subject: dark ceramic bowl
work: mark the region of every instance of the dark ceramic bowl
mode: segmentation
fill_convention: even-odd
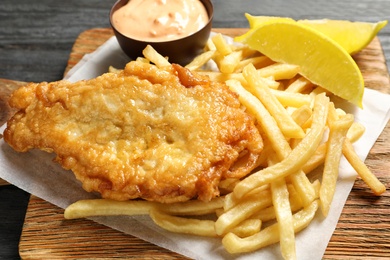
[[[149,44],[162,55],[169,58],[169,63],[177,63],[184,66],[193,60],[202,50],[206,44],[211,31],[213,14],[213,6],[210,0],[200,0],[204,5],[208,13],[209,19],[208,23],[200,30],[186,37],[170,41],[150,42],[134,39],[124,35],[115,28],[112,21],[112,14],[121,7],[127,4],[129,0],[118,0],[113,6],[110,13],[110,22],[120,46],[125,53],[133,60],[139,57],[143,57],[142,52],[145,47]]]

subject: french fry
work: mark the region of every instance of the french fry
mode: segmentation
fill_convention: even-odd
[[[70,205],[65,209],[64,216],[67,219],[85,218],[95,216],[105,216],[109,215],[113,216],[118,215],[147,215],[152,208],[155,207],[157,203],[155,203],[144,201],[117,201],[105,199],[95,199],[91,200],[80,200]]]
[[[339,170],[339,166],[342,153],[342,148],[344,140],[348,130],[353,122],[353,116],[350,114],[338,118],[330,119],[329,125],[330,129],[329,138],[327,144],[327,150],[322,178],[322,182],[320,190],[320,195],[321,209],[324,215],[327,216],[330,209],[331,203],[333,199],[334,194]],[[331,118],[333,113],[329,113]],[[331,111],[335,109],[334,108],[329,110]]]
[[[207,41],[206,45],[204,49],[206,51],[216,51],[217,49],[212,39],[210,37]]]
[[[216,209],[223,207],[224,201],[224,197],[220,197],[214,199],[209,202],[197,201],[197,200],[178,203],[164,204],[155,202],[141,201],[118,201],[103,199],[80,200],[68,206],[64,212],[64,216],[66,219],[85,218],[94,216],[121,215],[147,215],[152,208],[160,209],[170,214],[179,215],[202,215],[214,213]]]
[[[374,193],[376,195],[381,195],[386,189],[385,185],[378,180],[378,179],[370,170],[364,163],[356,153],[353,147],[351,142],[347,139],[343,142],[343,146],[342,150],[344,155],[353,168],[354,168],[359,175],[364,181],[371,189]]]
[[[350,128],[347,133],[347,139],[352,143],[356,142],[364,133],[365,132],[365,128],[362,124],[357,122],[353,122],[352,126]]]
[[[281,63],[276,63],[269,66],[262,68],[258,70],[259,75],[263,77],[267,77],[271,76],[276,80],[290,79],[295,77],[299,72],[300,69],[299,66],[289,64]]]
[[[169,66],[171,65],[169,61],[155,50],[151,45],[147,45],[143,51],[144,52],[142,52],[145,58],[146,58],[160,68],[164,67]]]
[[[271,77],[264,77],[262,78],[264,82],[264,84],[265,82],[267,86],[272,90],[276,90],[280,87],[281,83],[277,81],[276,81]]]
[[[203,66],[210,60],[212,59],[216,52],[215,50],[210,50],[199,55],[191,62],[185,66],[187,68],[191,70],[197,70]]]
[[[316,192],[316,199],[320,198],[319,197],[320,190],[321,186],[321,184],[319,180],[320,179],[316,179],[313,183],[314,184],[312,184]]]
[[[163,204],[159,203],[155,205],[155,207],[167,213],[174,215],[189,215],[194,216],[205,215],[213,213],[219,208],[223,208],[225,197],[219,197],[211,200],[212,201],[207,202],[196,200],[192,200],[184,202],[180,202],[167,204]]]
[[[313,98],[312,96],[306,94],[296,93],[289,93],[284,91],[273,89],[271,89],[271,92],[278,100],[284,107],[294,107],[299,108],[306,105],[311,105]]]
[[[295,242],[295,237],[291,207],[289,201],[289,197],[286,183],[284,178],[279,178],[271,183],[271,187],[272,199],[277,220],[279,229],[280,245],[281,250],[282,254],[285,259],[296,259]]]
[[[232,46],[228,44],[222,34],[219,33],[217,34],[211,38],[213,43],[216,48],[217,51],[223,56],[225,56],[229,54],[233,51],[232,48]]]
[[[198,71],[199,74],[204,76],[208,76],[211,80],[219,82],[226,82],[230,80],[236,80],[240,82],[245,82],[245,80],[242,74],[240,73],[233,73],[227,74],[219,72],[211,71]]]
[[[312,111],[309,105],[305,105],[301,106],[295,110],[294,111],[291,115],[291,116],[296,123],[302,127],[311,117],[312,115]]]
[[[306,132],[308,129],[309,125],[311,125],[311,121],[312,111],[309,105],[304,105],[296,109],[291,112],[291,116],[294,121]],[[296,147],[299,143],[301,140],[301,138],[291,138],[289,142],[292,149]]]
[[[327,147],[326,143],[322,143],[317,149],[310,159],[308,160],[302,168],[303,171],[307,174],[314,170],[316,168],[324,163],[326,154],[327,152]]]
[[[294,231],[291,206],[289,200],[289,193],[286,182],[285,178],[279,178],[270,184],[271,189],[273,205],[277,222],[279,226],[280,248],[284,259],[296,259],[295,240],[295,235]],[[269,157],[270,165],[276,164],[277,160],[273,157]]]
[[[229,231],[240,237],[245,237],[253,235],[256,233],[260,232],[261,228],[262,222],[260,219],[250,218],[241,222],[239,225]]]
[[[218,64],[219,68],[222,73],[233,73],[238,65],[240,61],[242,58],[242,51],[235,51],[225,56],[221,59],[220,60]]]
[[[273,61],[266,56],[256,56],[258,57],[253,57],[241,60],[237,66],[236,67],[235,73],[243,72],[242,71],[242,69],[249,64],[253,64],[256,68],[261,68],[265,67],[274,63]]]
[[[191,218],[178,217],[167,214],[162,211],[155,209],[150,209],[150,216],[155,223],[159,226],[166,230],[177,233],[182,233],[202,236],[211,237],[217,237],[214,228],[214,222],[210,220],[203,220]]]
[[[286,177],[294,186],[296,190],[299,194],[301,198],[302,204],[305,206],[311,203],[316,197],[314,188],[304,172],[301,170],[299,171],[291,174],[290,176]]]
[[[307,79],[301,76],[294,80],[285,90],[285,92],[292,93],[304,93],[305,91],[313,86],[313,83],[312,83]]]
[[[246,219],[250,218],[250,216],[261,209],[265,208],[271,205],[272,203],[271,197],[268,190],[264,190],[258,194],[252,194],[252,196],[248,196],[243,200],[235,206],[226,211],[221,215],[219,217],[215,223],[215,230],[217,234],[221,236],[227,233],[231,229],[235,227],[240,223]]]
[[[146,59],[148,58],[142,57],[137,57],[136,61],[139,61],[145,63],[150,63],[150,60]]]

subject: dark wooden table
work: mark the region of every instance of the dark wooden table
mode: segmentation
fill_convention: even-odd
[[[111,6],[116,0],[75,0],[59,1],[41,0],[37,1],[31,0],[1,0],[0,5],[0,78],[11,79],[21,81],[54,81],[62,78],[74,42],[80,33],[86,30],[99,27],[104,28],[109,27],[108,14]],[[372,0],[329,0],[325,1],[295,0],[291,1],[275,0],[247,0],[243,1],[231,0],[213,0],[215,11],[213,27],[218,28],[234,28],[247,27],[247,23],[243,14],[247,12],[257,15],[289,16],[298,19],[309,19],[320,18],[343,19],[373,22],[390,18],[390,1]],[[2,185],[0,189],[0,259],[19,259],[18,244],[29,197],[27,193],[11,185]],[[390,64],[390,26],[386,26],[378,36],[383,48],[387,63]]]

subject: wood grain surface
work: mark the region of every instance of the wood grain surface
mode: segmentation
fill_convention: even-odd
[[[88,220],[64,220],[62,209],[36,197],[31,196],[27,211],[19,247],[20,256],[24,259],[57,259],[104,258],[183,259],[184,257],[130,235],[125,234]],[[362,180],[358,179],[353,188],[324,256],[325,259],[333,259],[344,258],[355,259],[364,257],[369,258],[379,257],[384,258],[390,258],[390,210],[388,206],[390,203],[389,190],[380,197],[374,197]],[[379,41],[376,37],[369,46],[354,57],[362,71],[367,87],[378,90],[384,93],[390,93],[390,84],[382,49]],[[94,50],[112,36],[112,30],[104,28],[85,31],[79,35],[73,47],[65,73],[77,63],[83,55]],[[388,172],[390,165],[388,158],[390,150],[387,140],[390,135],[390,128],[388,123],[386,128],[378,139],[365,162],[387,186],[390,178]],[[232,36],[243,33],[247,29],[216,29],[214,30]],[[6,92],[23,84],[18,82],[8,82]],[[7,106],[1,103],[1,108]],[[4,81],[0,83],[3,86]]]

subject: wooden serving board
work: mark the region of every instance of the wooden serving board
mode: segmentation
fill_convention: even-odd
[[[24,259],[76,259],[113,258],[162,259],[181,259],[185,257],[142,240],[136,237],[122,233],[89,220],[82,219],[76,220],[64,220],[63,215],[64,210],[32,195],[27,210],[19,247],[20,256]],[[362,180],[358,179],[355,184],[346,204],[334,233],[329,244],[324,257],[328,259],[343,258],[379,257],[390,258],[390,253],[390,194],[388,190],[380,197],[374,197]],[[390,93],[390,84],[385,60],[379,40],[376,37],[370,45],[354,57],[362,71],[367,87],[378,90],[384,93]],[[93,51],[113,35],[111,29],[99,28],[86,31],[79,35],[72,50],[65,73],[75,65],[85,54]],[[388,173],[390,166],[389,158],[390,148],[386,141],[390,134],[390,128],[389,123],[372,149],[366,161],[367,164],[388,187],[390,177]],[[233,36],[241,34],[248,29],[233,29],[214,29],[214,31]],[[3,90],[9,94],[9,89],[13,89],[24,83],[0,81],[0,85],[8,86]],[[6,118],[8,114],[1,119]]]

